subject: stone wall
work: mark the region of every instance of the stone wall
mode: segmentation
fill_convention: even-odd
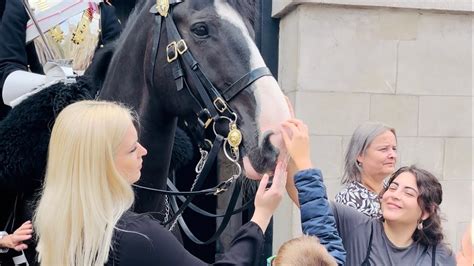
[[[472,218],[473,209],[472,198],[473,183],[472,132],[472,78],[473,74],[472,61],[473,11],[469,1],[361,1],[343,0],[309,1],[273,0],[273,16],[280,18],[279,62],[279,84],[294,104],[296,115],[310,126],[312,155],[315,165],[323,170],[331,200],[340,189],[344,153],[353,130],[361,123],[368,120],[380,121],[395,127],[398,135],[399,165],[416,164],[436,174],[443,184],[444,197],[441,208],[445,218],[444,228],[452,248],[458,250],[462,233]],[[274,246],[275,252],[282,242],[301,233],[298,210],[287,198],[275,216]],[[293,219],[288,219],[290,212]]]

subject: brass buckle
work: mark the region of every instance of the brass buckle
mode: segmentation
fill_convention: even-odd
[[[202,109],[197,115],[199,122],[204,128],[208,128],[208,127],[213,121],[213,119],[210,114],[207,108]]]
[[[174,40],[173,42],[169,43],[166,48],[167,55],[167,59],[168,63],[170,63],[176,59],[178,57],[177,44]],[[174,53],[171,55],[170,57],[170,53]]]
[[[177,50],[181,55],[188,50],[188,48],[186,42],[182,39],[180,40],[176,43],[177,49]]]
[[[227,108],[226,102],[220,97],[216,98],[213,102],[213,103],[217,110],[221,113],[223,113]],[[219,103],[222,106],[218,106]]]
[[[210,125],[213,120],[212,118],[208,118],[204,124],[204,128],[206,128],[207,129],[209,125]]]

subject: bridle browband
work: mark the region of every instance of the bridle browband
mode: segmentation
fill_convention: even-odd
[[[215,137],[213,142],[206,139],[200,143],[201,159],[196,167],[197,175],[190,192],[182,192],[177,190],[172,181],[168,178],[167,182],[168,190],[163,190],[137,185],[133,185],[137,188],[153,191],[170,196],[171,206],[174,213],[172,217],[161,223],[165,225],[170,225],[172,229],[177,221],[188,237],[197,244],[208,244],[216,240],[224,230],[232,215],[242,211],[251,205],[254,200],[250,200],[238,209],[235,209],[240,194],[242,179],[238,178],[243,174],[240,164],[239,148],[242,138],[241,132],[237,127],[237,114],[233,111],[228,102],[259,78],[272,75],[267,66],[251,70],[228,87],[219,92],[202,71],[199,64],[194,58],[185,41],[181,36],[172,17],[174,7],[185,0],[158,0],[156,5],[152,6],[149,12],[155,15],[155,25],[153,31],[153,40],[151,55],[151,86],[154,87],[154,76],[161,34],[162,24],[165,23],[168,41],[166,48],[166,58],[172,69],[177,91],[186,89],[195,103],[192,108],[196,114],[199,126],[205,131],[209,129],[211,124]],[[187,207],[202,215],[210,217],[223,217],[222,221],[212,237],[205,241],[199,240],[189,229],[181,215]],[[228,159],[236,166],[237,170],[230,178],[209,189],[201,189],[221,148]],[[224,215],[212,214],[191,203],[196,195],[217,195],[228,190],[233,183],[234,185],[233,192]],[[229,130],[226,137],[216,130],[216,122],[225,120],[229,122]],[[183,203],[178,208],[175,196]],[[193,93],[188,83],[193,85],[197,94]],[[205,147],[210,147],[209,152]]]

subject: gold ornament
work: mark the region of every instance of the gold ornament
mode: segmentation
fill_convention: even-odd
[[[229,144],[233,149],[238,149],[239,146],[242,141],[242,135],[240,131],[237,127],[235,123],[231,123],[230,126],[230,130],[227,137]]]
[[[55,42],[60,43],[64,40],[64,33],[60,27],[58,26],[54,26],[50,31],[51,36]]]
[[[157,0],[156,8],[158,12],[161,16],[166,17],[168,15],[169,7],[169,0]]]

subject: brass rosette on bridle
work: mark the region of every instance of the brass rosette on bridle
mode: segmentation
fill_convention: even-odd
[[[231,122],[229,126],[230,131],[229,132],[227,138],[229,145],[234,149],[238,149],[239,146],[242,141],[242,136],[241,132],[237,127],[236,123],[235,122]]]
[[[161,16],[166,17],[168,14],[170,3],[169,5],[169,0],[157,0],[156,3],[156,8],[158,12]]]
[[[234,120],[226,116],[221,116],[218,118],[229,121],[228,128],[229,130],[225,139],[223,149],[224,153],[229,160],[236,163],[239,159],[239,147],[243,140],[243,136],[241,132],[237,126],[237,121],[238,117],[236,113],[232,113]],[[213,127],[214,134],[218,135],[218,131],[216,129],[216,124],[214,120]]]

